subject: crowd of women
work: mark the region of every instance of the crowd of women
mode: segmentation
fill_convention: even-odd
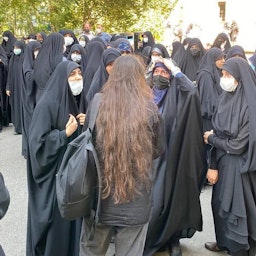
[[[234,256],[255,255],[256,243],[256,105],[256,59],[255,54],[248,60],[242,46],[230,44],[228,36],[221,32],[211,46],[205,49],[199,38],[187,38],[180,42],[174,42],[171,55],[163,44],[156,43],[150,31],[143,33],[139,47],[135,52],[129,40],[120,35],[109,37],[96,36],[89,38],[84,34],[77,37],[71,29],[48,34],[42,33],[27,36],[26,40],[17,40],[10,31],[4,31],[0,51],[0,130],[12,123],[14,128],[14,133],[22,136],[21,153],[27,161],[28,199],[27,239],[26,256],[44,255],[48,256],[105,255],[111,240],[115,241],[115,255],[140,255],[149,256],[159,251],[169,251],[171,256],[181,256],[180,239],[190,238],[198,231],[202,231],[203,220],[200,203],[200,193],[207,180],[213,186],[212,205],[216,237],[216,242],[207,242],[204,247],[212,251],[225,251]],[[73,221],[64,220],[60,215],[56,199],[55,177],[68,144],[87,128],[89,115],[93,107],[92,100],[97,93],[101,94],[100,107],[93,136],[102,169],[102,188],[100,216],[93,235],[89,237],[87,216]]]

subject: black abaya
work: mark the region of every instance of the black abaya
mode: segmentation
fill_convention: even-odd
[[[221,95],[216,111],[213,116],[212,121],[214,130],[214,134],[208,137],[208,142],[216,148],[217,152],[217,167],[219,172],[218,181],[214,186],[212,198],[212,205],[216,236],[218,246],[231,252],[235,253],[241,250],[249,250],[249,239],[256,241],[256,205],[255,201],[256,195],[256,162],[255,158],[256,144],[256,120],[255,111],[256,105],[255,101],[256,93],[256,78],[254,73],[248,63],[243,58],[235,57],[224,62],[223,69],[230,73],[239,83],[234,92],[228,92],[224,91]]]
[[[165,131],[166,150],[164,155],[155,160],[155,167],[157,174],[153,194],[153,211],[149,226],[144,255],[151,255],[164,246],[169,246],[173,237],[178,232],[179,238],[186,237],[192,237],[195,231],[202,231],[202,217],[199,197],[201,187],[205,177],[205,168],[204,145],[202,137],[202,122],[200,110],[200,104],[197,91],[193,84],[185,75],[178,78],[173,78],[163,101],[163,105],[158,107],[162,110],[162,116],[164,121]]]
[[[21,41],[17,41],[13,44],[22,50],[21,51],[21,52],[18,56],[13,53],[10,59],[9,64],[8,77],[7,79],[6,90],[9,90],[11,93],[10,97],[9,95],[10,100],[11,110],[11,119],[14,126],[15,131],[18,135],[22,133],[22,89],[24,85],[23,75],[22,68],[24,58],[24,54],[25,44]]]
[[[61,162],[68,143],[77,135],[77,132],[67,139],[65,127],[69,118],[69,114],[76,116],[78,112],[77,104],[68,84],[68,77],[71,71],[80,66],[74,62],[70,61],[66,61],[59,64],[50,78],[47,84],[47,88],[39,103],[36,105],[31,122],[29,133],[28,177],[28,189],[29,193],[28,210],[27,251],[27,255],[51,255],[74,256],[78,255],[80,228],[80,220],[70,222],[61,218],[57,203],[55,187],[55,177]]]

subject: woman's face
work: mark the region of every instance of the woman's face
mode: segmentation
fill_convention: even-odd
[[[110,62],[106,67],[106,70],[108,74],[110,74],[112,70],[114,62]]]
[[[222,70],[222,72],[223,76],[221,77],[232,79],[234,79],[235,85],[238,85],[238,81],[228,72],[226,70]]]
[[[217,60],[215,63],[217,67],[217,68],[222,69],[224,62],[225,64],[225,60],[224,55],[222,58]]]
[[[82,73],[80,68],[77,68],[75,69],[69,74],[68,81],[69,82],[82,80]]]

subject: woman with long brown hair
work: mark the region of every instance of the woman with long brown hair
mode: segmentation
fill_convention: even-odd
[[[96,121],[96,131],[93,137],[96,144],[96,149],[101,163],[102,179],[102,186],[101,205],[99,221],[96,225],[93,239],[88,239],[89,229],[86,218],[84,218],[81,237],[80,255],[105,255],[112,235],[115,234],[115,246],[116,250],[115,255],[142,255],[147,231],[152,199],[152,185],[154,175],[152,171],[152,162],[163,150],[163,142],[161,138],[161,134],[162,130],[161,121],[157,108],[153,101],[151,90],[148,86],[145,79],[145,69],[143,64],[135,56],[125,55],[117,58],[115,62],[111,73],[107,82],[104,86],[101,92],[101,101],[98,115]],[[90,106],[87,115],[87,121],[90,114]]]

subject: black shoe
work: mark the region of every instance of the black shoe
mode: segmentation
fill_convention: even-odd
[[[209,242],[205,243],[205,248],[209,250],[214,252],[218,252],[223,251],[222,249],[218,247],[216,242]]]
[[[178,246],[174,246],[170,248],[169,247],[170,252],[170,256],[182,256],[182,252],[180,246],[176,245]]]

